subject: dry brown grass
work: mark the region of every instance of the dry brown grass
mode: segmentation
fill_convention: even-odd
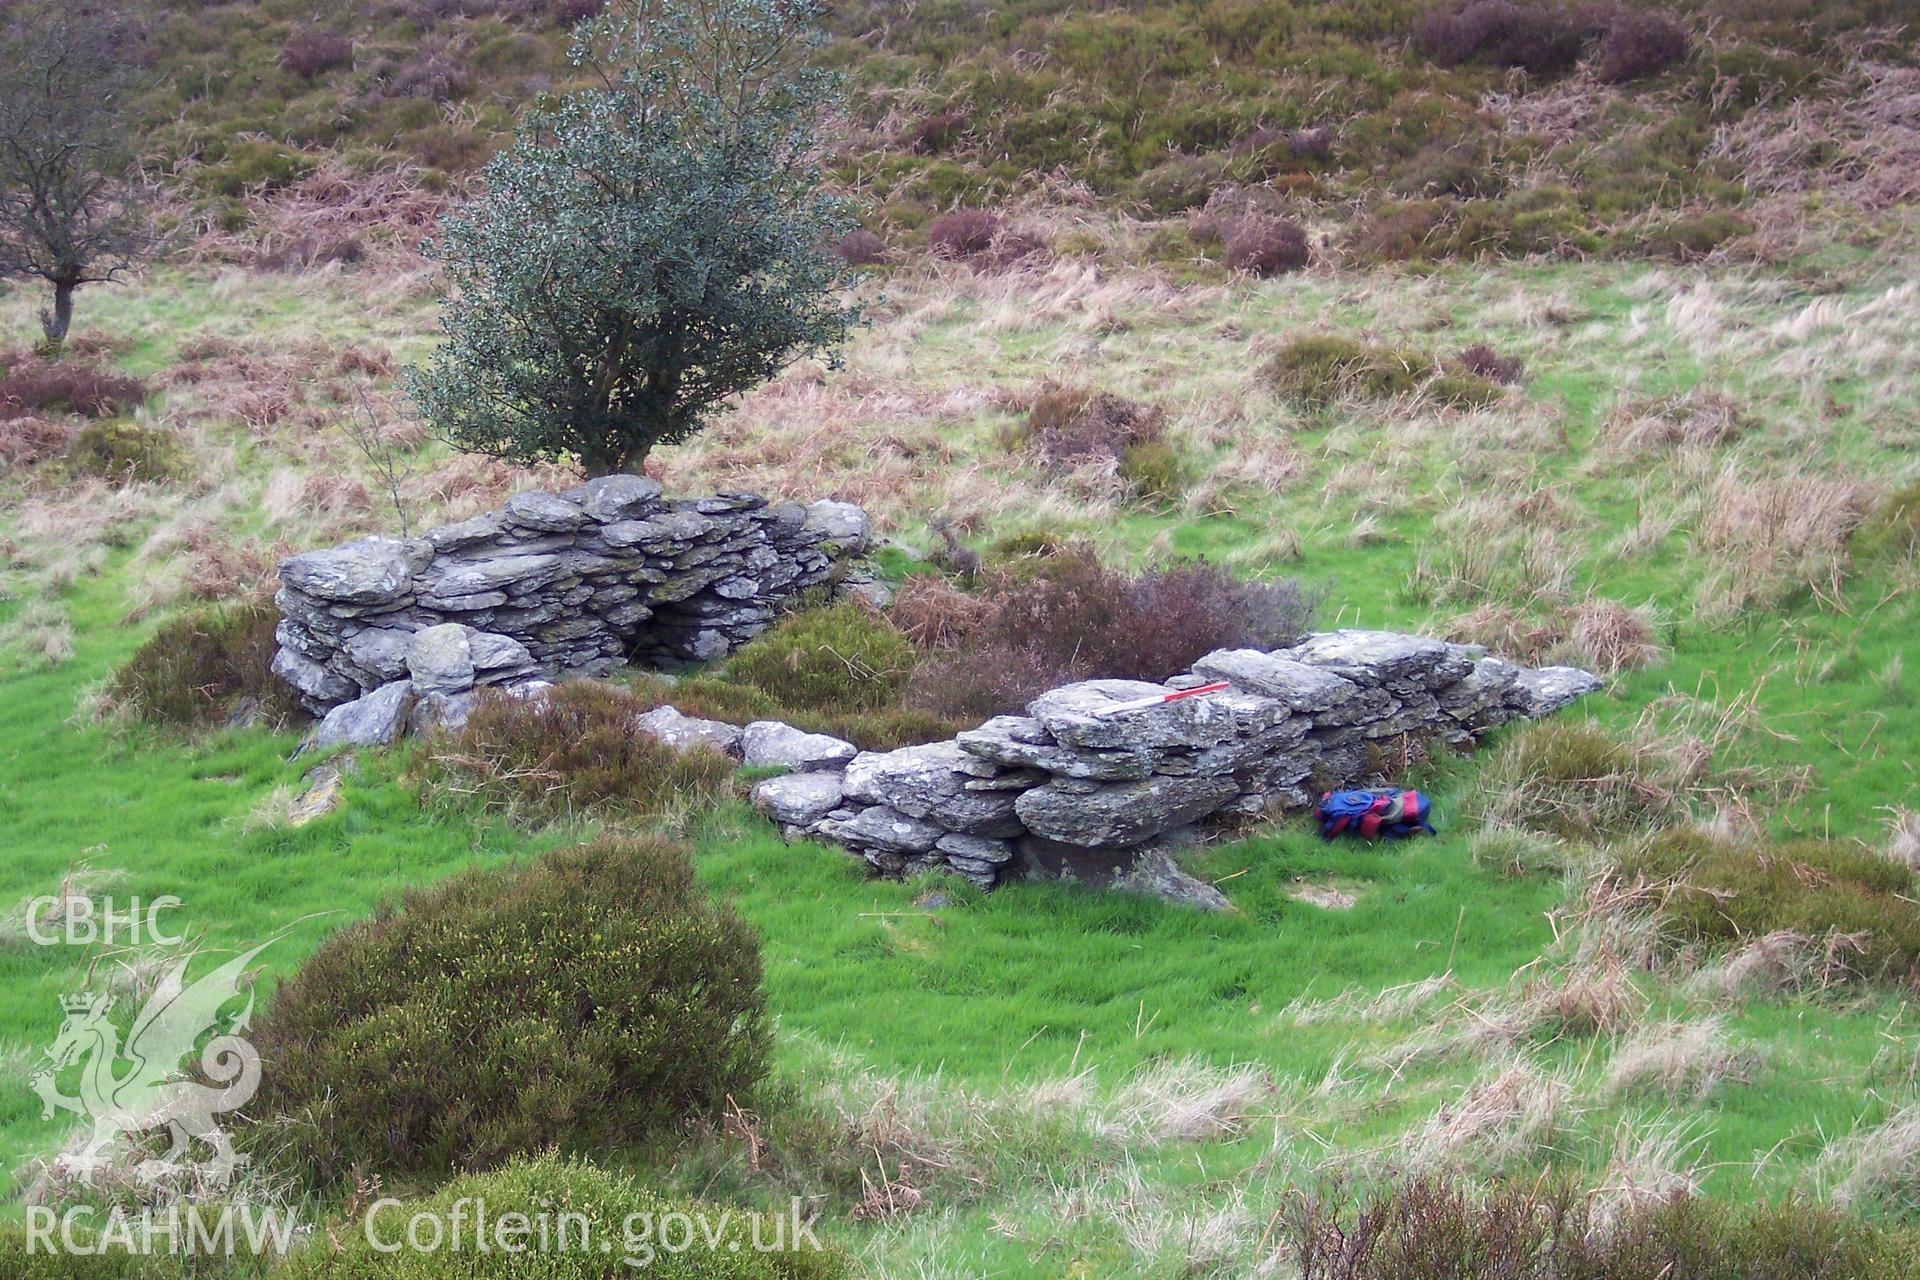
[[[1888,832],[1885,847],[1886,857],[1920,870],[1920,811],[1895,806],[1889,809]]]
[[[1655,627],[1649,610],[1598,597],[1591,597],[1567,610],[1567,640],[1581,664],[1596,672],[1611,675],[1652,665],[1660,660],[1663,651],[1655,641]]]
[[[1737,440],[1750,424],[1731,398],[1712,392],[1694,391],[1677,396],[1648,400],[1631,400],[1617,406],[1601,422],[1598,435],[1606,448],[1633,457],[1682,449],[1714,449]]]
[[[1816,1181],[1825,1185],[1835,1199],[1845,1206],[1874,1207],[1905,1215],[1920,1207],[1920,1103],[1908,1102],[1877,1124],[1859,1130],[1828,1145],[1815,1171]]]
[[[1709,616],[1725,617],[1748,607],[1776,602],[1792,588],[1806,588],[1831,605],[1838,602],[1848,567],[1847,539],[1872,508],[1876,490],[1864,480],[1807,474],[1752,480],[1742,467],[1728,465],[1713,479],[1696,541],[1715,572],[1702,587],[1701,608]]]
[[[1849,981],[1853,975],[1853,958],[1859,950],[1858,940],[1845,935],[1831,935],[1821,940],[1793,930],[1778,930],[1756,938],[1690,975],[1682,988],[1689,993],[1728,1007],[1751,999],[1770,999],[1823,990]]]
[[[1850,93],[1802,97],[1774,110],[1748,112],[1716,137],[1714,153],[1732,161],[1749,191],[1767,195],[1802,195],[1813,190],[1868,211],[1882,211],[1920,198],[1920,68],[1860,60],[1849,70]]]
[[[1720,1018],[1711,1016],[1691,1019],[1669,1019],[1642,1025],[1617,1048],[1608,1064],[1605,1087],[1610,1095],[1655,1094],[1673,1100],[1702,1098],[1724,1083],[1750,1080],[1757,1064],[1756,1056],[1733,1045]]]
[[[1571,1088],[1567,1080],[1544,1072],[1523,1060],[1494,1065],[1456,1100],[1444,1104],[1387,1157],[1401,1161],[1408,1170],[1429,1172],[1471,1164],[1476,1170],[1493,1171],[1533,1159],[1552,1139],[1556,1127],[1565,1120]]]

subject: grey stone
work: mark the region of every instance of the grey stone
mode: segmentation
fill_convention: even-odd
[[[1363,684],[1390,683],[1429,673],[1437,677],[1436,683],[1451,683],[1471,669],[1472,662],[1444,641],[1398,633],[1353,629],[1313,634],[1283,654],[1308,664],[1323,667]]]
[[[485,559],[450,563],[430,586],[431,594],[444,599],[505,590],[522,590],[552,582],[562,564],[559,554],[548,553],[504,554]]]
[[[504,529],[504,522],[498,513],[490,513],[461,522],[430,530],[424,536],[438,552],[462,549],[488,542],[498,537]]]
[[[477,672],[491,672],[507,669],[529,669],[534,665],[532,655],[524,644],[510,636],[486,631],[472,630],[468,634],[471,662]]]
[[[343,646],[347,657],[354,665],[389,681],[404,678],[407,673],[406,657],[412,633],[398,628],[368,627],[349,637]]]
[[[411,590],[418,557],[406,543],[376,536],[331,549],[304,553],[282,561],[279,572],[283,583],[306,595],[327,601],[356,605],[380,604],[399,599]]]
[[[1323,712],[1360,692],[1354,683],[1324,668],[1252,649],[1223,649],[1207,654],[1194,664],[1195,674],[1209,681],[1228,681],[1240,690],[1281,701],[1297,713]]]
[[[706,746],[736,758],[740,756],[742,730],[737,726],[720,721],[686,716],[671,705],[662,705],[636,718],[634,724],[638,730],[678,750],[684,751],[697,746]]]
[[[524,528],[547,532],[568,533],[578,529],[585,521],[586,515],[579,503],[545,491],[533,490],[513,495],[506,503],[505,511],[508,522]]]
[[[756,721],[745,726],[742,739],[742,760],[749,766],[785,766],[800,772],[841,769],[860,753],[853,744],[829,735],[806,732],[779,721]]]
[[[961,732],[954,741],[966,753],[1004,767],[1037,770],[1058,776],[1103,780],[1135,780],[1151,776],[1158,756],[1149,750],[1117,751],[1066,748],[1054,742],[1037,721],[1026,717],[999,716],[974,729]]]
[[[1150,750],[1177,747],[1202,748],[1280,728],[1292,716],[1284,702],[1231,690],[1114,714],[1101,714],[1114,705],[1168,692],[1164,686],[1129,680],[1091,680],[1071,684],[1042,695],[1028,706],[1029,713],[1059,742],[1076,747],[1128,750]]]
[[[307,738],[303,749],[318,750],[340,745],[363,747],[385,745],[399,736],[407,722],[414,700],[413,685],[407,680],[398,680],[387,684],[355,700],[338,705],[328,712]]]
[[[1180,868],[1169,853],[1160,849],[1149,849],[1141,852],[1126,870],[1113,880],[1112,887],[1123,892],[1145,893],[1180,905],[1210,911],[1224,912],[1233,910],[1231,902],[1214,886],[1192,876]]]
[[[839,589],[839,595],[843,598],[856,600],[877,611],[887,609],[895,593],[886,584],[874,579],[850,579],[843,582]]]
[[[456,732],[465,725],[478,700],[478,694],[471,690],[453,693],[435,692],[421,694],[414,704],[409,723],[409,733],[422,737],[444,732]]]
[[[758,811],[776,822],[797,827],[807,827],[827,816],[841,804],[843,794],[840,777],[837,773],[821,771],[785,775],[765,780],[756,785],[752,793],[752,803]]]
[[[1238,787],[1230,777],[1197,776],[1181,778],[1154,777],[1143,781],[1107,784],[1085,792],[1051,783],[1022,793],[1015,802],[1015,812],[1028,829],[1039,835],[1074,846],[1123,848],[1195,821],[1225,806],[1237,795]]]
[[[823,545],[856,556],[866,551],[872,543],[872,525],[868,514],[855,504],[832,500],[822,500],[810,504],[806,509],[803,527],[820,538]]]
[[[272,672],[299,692],[310,708],[334,705],[360,696],[360,686],[353,681],[332,671],[289,648],[283,646],[276,653],[270,665]]]
[[[658,482],[647,477],[634,475],[611,475],[590,480],[584,487],[583,507],[588,517],[599,523],[614,523],[646,514],[660,497],[662,490]]]
[[[640,520],[624,520],[606,525],[602,531],[603,539],[612,547],[668,547],[695,542],[716,528],[716,523],[711,517],[690,511],[665,511]]]
[[[1604,681],[1594,674],[1573,667],[1556,666],[1534,669],[1523,669],[1518,672],[1515,684],[1507,696],[1522,714],[1532,718],[1542,717],[1562,709],[1581,698],[1604,688]]]
[[[425,628],[413,634],[407,653],[407,664],[415,690],[421,696],[458,693],[471,689],[474,681],[475,667],[469,639],[470,629],[459,623],[447,623]]]
[[[822,834],[853,847],[917,855],[929,851],[946,832],[935,824],[911,816],[885,805],[873,805],[864,809],[852,819],[843,821],[823,820],[818,826]]]
[[[1013,857],[1016,847],[1008,840],[976,836],[959,833],[950,833],[937,840],[934,848],[953,859],[965,859],[979,863],[997,865],[1006,863]]]
[[[888,806],[910,816],[939,824],[943,830],[995,837],[1019,834],[1020,825],[1014,810],[1014,796],[1006,792],[983,792],[967,790],[966,754],[953,742],[940,742],[882,753],[862,752],[847,766],[844,781],[847,798],[865,803]]]

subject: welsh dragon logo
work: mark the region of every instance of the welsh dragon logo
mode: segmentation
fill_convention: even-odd
[[[30,1084],[42,1100],[45,1119],[64,1109],[88,1118],[93,1132],[78,1151],[61,1156],[56,1166],[86,1181],[134,1155],[134,1139],[165,1132],[168,1149],[133,1166],[139,1181],[157,1183],[186,1173],[208,1188],[225,1187],[243,1160],[215,1118],[248,1103],[259,1085],[261,1065],[258,1053],[241,1034],[249,1027],[255,999],[244,977],[250,965],[277,937],[239,956],[189,985],[185,981],[190,954],[170,965],[123,1037],[112,1018],[110,995],[80,992],[62,998],[65,1022]],[[210,1033],[199,1055],[200,1072],[212,1085],[190,1078],[182,1064]],[[58,1079],[80,1064],[78,1093],[62,1094]],[[191,1161],[196,1141],[211,1151],[206,1161]],[[222,1010],[245,995],[244,1007],[223,1016]]]

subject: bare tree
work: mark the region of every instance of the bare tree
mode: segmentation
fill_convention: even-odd
[[[15,8],[6,30],[0,33],[0,275],[38,277],[52,286],[54,304],[40,316],[47,341],[57,347],[70,329],[74,293],[81,285],[114,281],[154,247],[143,188],[136,179],[129,99],[138,82],[127,27],[101,7],[64,0],[32,0]]]

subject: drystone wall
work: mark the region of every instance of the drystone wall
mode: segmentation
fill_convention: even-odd
[[[1064,876],[1151,889],[1214,906],[1218,893],[1182,879],[1163,852],[1204,819],[1234,813],[1260,815],[1310,804],[1309,782],[1340,786],[1375,785],[1368,746],[1407,733],[1465,745],[1508,719],[1548,715],[1601,685],[1596,676],[1570,667],[1523,668],[1470,647],[1396,633],[1345,630],[1311,635],[1294,647],[1273,651],[1217,650],[1165,685],[1110,679],[1083,681],[1043,694],[1020,716],[1000,716],[947,742],[855,756],[765,781],[755,789],[755,804],[790,836],[807,835],[838,843],[889,875],[946,868],[986,887],[1011,874]],[[1220,681],[1225,691],[1117,713],[1106,710],[1118,704]]]
[[[871,526],[859,507],[837,502],[771,504],[761,496],[738,493],[669,501],[651,479],[626,475],[601,478],[562,493],[529,491],[511,497],[504,509],[405,540],[377,537],[291,557],[282,563],[275,672],[293,686],[309,709],[322,716],[383,692],[363,713],[386,713],[414,698],[459,696],[478,686],[514,686],[537,677],[603,670],[628,660],[665,668],[720,657],[765,628],[794,593],[827,580],[833,558],[866,550]],[[403,681],[412,689],[382,692]]]

